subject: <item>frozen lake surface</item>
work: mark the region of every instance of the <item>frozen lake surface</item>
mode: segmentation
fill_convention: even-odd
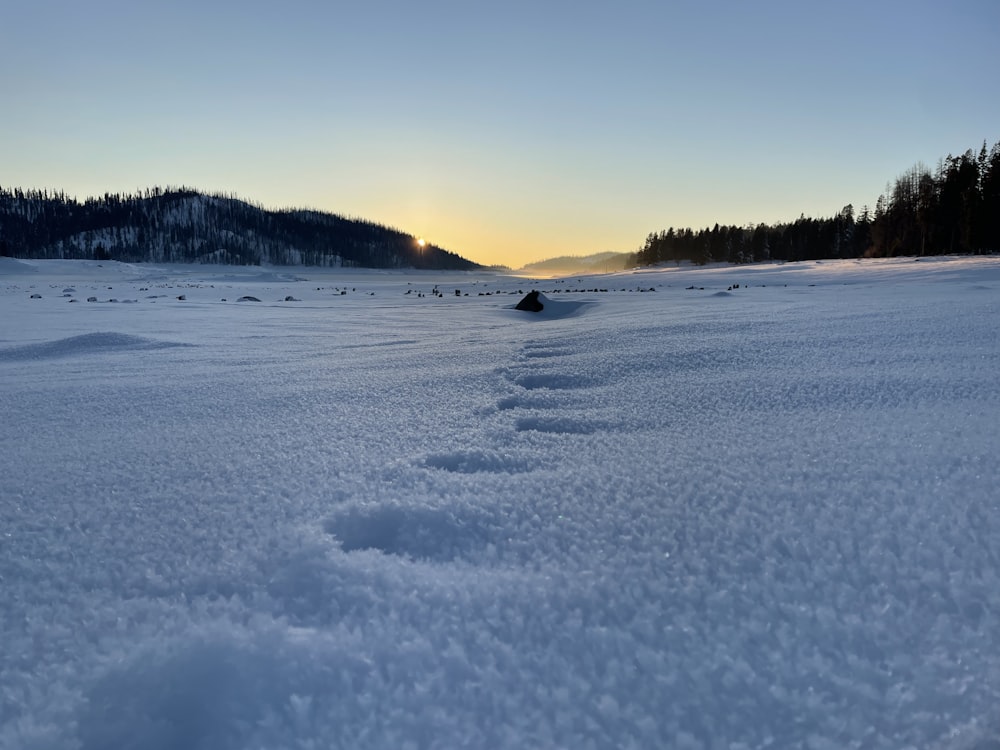
[[[984,257],[668,269],[551,281],[491,275],[0,260],[0,747],[21,750],[347,748],[935,748],[984,750],[1000,748],[1000,257]],[[528,289],[541,289],[547,305],[538,315],[511,309]]]

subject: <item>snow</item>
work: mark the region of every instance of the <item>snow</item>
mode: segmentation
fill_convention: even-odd
[[[1000,741],[1000,393],[1000,258],[980,257],[669,268],[538,282],[494,275],[0,260],[0,748],[637,748],[995,748]],[[543,291],[546,308],[537,315],[512,309],[531,287]]]

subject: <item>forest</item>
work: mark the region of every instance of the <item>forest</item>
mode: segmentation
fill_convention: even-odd
[[[710,262],[744,263],[773,260],[792,261],[842,258],[994,253],[1000,251],[1000,141],[989,150],[984,142],[978,153],[972,149],[957,157],[951,155],[941,160],[933,172],[923,165],[915,166],[897,178],[878,199],[873,210],[867,205],[858,210],[850,203],[832,217],[815,219],[802,216],[793,222],[773,225],[719,226],[699,230],[671,228],[648,235],[641,249],[627,258],[626,267],[686,261],[702,264]]]
[[[154,188],[135,195],[109,194],[80,202],[60,192],[0,189],[0,256],[43,259],[50,258],[110,260],[135,262],[302,265],[382,268],[471,269],[478,265],[431,244],[420,246],[415,238],[400,231],[371,222],[308,210],[270,211],[232,196],[203,194],[190,188]]]
[[[379,268],[476,269],[475,263],[433,245],[420,246],[412,235],[371,222],[310,210],[268,210],[231,196],[203,193],[187,188],[152,188],[136,194],[107,194],[80,202],[60,192],[0,188],[0,255],[21,258],[55,258],[158,262],[343,266]],[[941,159],[933,171],[919,163],[888,185],[873,207],[848,204],[830,218],[799,217],[796,221],[771,225],[715,226],[699,230],[671,228],[649,234],[639,251],[625,255],[625,268],[681,261],[733,263],[1000,252],[1000,140],[992,146]]]

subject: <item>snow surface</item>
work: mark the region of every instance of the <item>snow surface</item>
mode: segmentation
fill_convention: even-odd
[[[0,260],[0,749],[483,748],[1000,748],[1000,258],[989,257],[668,269],[538,282],[491,275]],[[511,309],[528,288],[539,288],[548,302],[539,315]]]

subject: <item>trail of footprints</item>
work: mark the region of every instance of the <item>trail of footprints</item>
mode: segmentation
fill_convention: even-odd
[[[614,425],[593,416],[594,398],[590,391],[601,385],[593,376],[569,370],[565,362],[559,367],[552,367],[550,363],[559,364],[560,359],[566,359],[574,352],[571,348],[539,342],[524,344],[521,354],[522,365],[505,371],[511,383],[518,388],[517,392],[498,401],[497,406],[499,410],[512,410],[516,414],[514,426],[517,432],[533,432],[561,435],[588,435],[612,429]]]
[[[544,462],[535,445],[530,449],[518,449],[518,435],[532,433],[543,436],[589,435],[615,428],[612,423],[593,417],[594,396],[590,392],[604,384],[590,376],[572,371],[567,360],[575,351],[570,347],[546,342],[527,342],[522,348],[514,365],[502,368],[498,372],[510,392],[499,397],[495,404],[496,412],[509,418],[513,433],[509,446],[471,448],[461,451],[429,454],[415,462],[418,467],[466,475],[487,474],[506,476],[528,473],[540,468]],[[371,550],[421,561],[443,563],[467,557],[488,545],[502,546],[506,536],[504,519],[494,516],[500,511],[467,503],[439,507],[395,501],[344,506],[324,524],[325,531],[335,537],[344,551]]]

